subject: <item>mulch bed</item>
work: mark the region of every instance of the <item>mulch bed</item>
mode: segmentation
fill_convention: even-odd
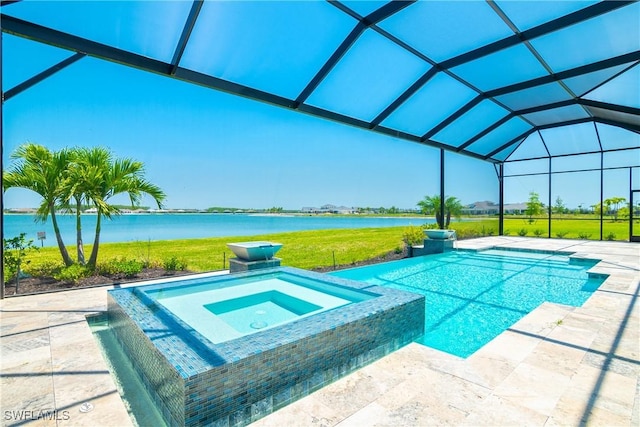
[[[357,262],[349,264],[338,265],[334,268],[333,266],[323,267],[319,267],[311,269],[312,271],[321,272],[328,272],[357,267],[375,264],[397,260],[402,259],[407,257],[407,254],[404,252],[397,253],[393,251],[378,257]]]
[[[142,281],[163,278],[193,274],[193,272],[185,271],[170,272],[159,268],[153,269],[145,269],[133,277],[126,277],[123,275],[108,275],[110,276],[98,275],[92,276],[82,279],[76,283],[61,282],[51,277],[35,277],[21,278],[18,285],[19,295],[35,293],[39,293],[73,289],[77,289],[98,286],[102,286]],[[13,282],[5,284],[5,296],[16,295],[16,284]]]
[[[190,271],[179,271],[173,272],[158,268],[152,269],[145,269],[133,277],[126,277],[123,275],[108,275],[110,276],[98,275],[92,276],[82,279],[76,283],[61,282],[51,277],[30,277],[20,279],[18,287],[19,295],[85,288],[89,287],[113,285],[118,284],[144,281],[148,280],[189,275],[195,273]],[[333,266],[312,268],[311,271],[322,272],[327,272],[385,262],[401,259],[406,257],[405,253],[400,253],[390,252],[382,256],[362,261],[349,264]],[[13,282],[5,284],[5,296],[16,295],[16,284]]]

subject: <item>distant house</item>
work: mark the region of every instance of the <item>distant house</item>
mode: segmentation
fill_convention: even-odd
[[[471,204],[466,207],[462,210],[462,213],[468,215],[495,215],[499,213],[499,205],[493,202],[489,201],[479,201]]]
[[[466,206],[462,211],[463,214],[468,215],[495,215],[499,214],[499,205],[490,201],[478,201]],[[504,214],[522,214],[527,210],[527,203],[511,203],[504,205]]]
[[[504,213],[507,214],[516,214],[516,215],[525,213],[525,212],[527,208],[527,203],[512,203],[510,204],[505,204],[504,207]]]
[[[336,208],[336,213],[343,214],[352,214],[356,212],[356,209],[351,207],[341,206],[340,206]]]
[[[37,212],[37,209],[33,208],[9,208],[5,210],[7,213],[22,214],[33,214]]]
[[[319,208],[315,207],[303,207],[301,210],[302,213],[325,214],[329,213],[338,214],[352,214],[356,212],[355,208],[343,206],[337,206],[330,204],[325,204]]]

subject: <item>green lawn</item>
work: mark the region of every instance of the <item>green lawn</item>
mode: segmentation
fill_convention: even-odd
[[[336,264],[348,264],[383,255],[392,251],[403,249],[402,237],[403,227],[373,228],[306,231],[249,236],[236,236],[215,238],[121,243],[101,243],[98,262],[120,257],[148,261],[162,265],[163,261],[173,257],[184,260],[189,270],[196,271],[220,270],[228,267],[228,259],[234,256],[225,243],[255,240],[262,240],[283,243],[283,248],[276,254],[282,260],[282,265],[309,268],[334,265],[334,255]],[[34,270],[40,265],[59,261],[60,257],[57,247],[46,247],[29,255],[31,263],[25,270]],[[75,247],[69,247],[70,254],[75,254]],[[85,253],[90,253],[90,246],[85,246]]]
[[[304,268],[325,267],[335,265],[345,265],[381,256],[393,251],[401,251],[404,245],[402,239],[405,227],[322,230],[269,234],[252,236],[235,236],[215,238],[123,243],[104,243],[100,245],[99,263],[116,258],[135,259],[162,266],[163,262],[173,257],[183,260],[190,271],[210,271],[228,268],[228,259],[233,256],[225,243],[241,241],[262,240],[284,243],[277,256],[282,258],[282,265]],[[552,221],[552,237],[556,239],[558,234],[564,234],[564,238],[599,240],[599,221],[591,219],[574,220],[564,219]],[[473,221],[453,222],[449,228],[455,229],[460,239],[498,234],[498,218],[486,218]],[[505,234],[515,236],[521,235],[526,231],[525,236],[547,238],[547,220],[537,220],[531,224],[526,218],[505,218]],[[45,247],[27,256],[31,263],[23,270],[34,272],[42,265],[61,262],[57,247]],[[604,224],[604,240],[612,233],[615,240],[628,240],[628,221],[613,222],[607,219]],[[69,251],[73,256],[76,247],[69,247]],[[85,253],[90,253],[91,248],[90,244],[85,249]]]

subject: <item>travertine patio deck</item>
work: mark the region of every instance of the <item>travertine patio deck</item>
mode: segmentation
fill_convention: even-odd
[[[510,237],[490,237],[457,242],[458,247],[479,249],[494,246],[547,250],[573,251],[579,256],[603,259],[592,271],[610,276],[583,306],[578,308],[545,303],[470,357],[462,359],[416,344],[412,344],[256,422],[256,426],[311,425],[367,426],[380,425],[582,425],[640,425],[640,310],[638,302],[640,283],[640,245],[620,242],[601,242]],[[106,310],[106,287],[10,298],[1,301],[1,402],[3,425],[96,425],[125,426],[131,422],[85,320],[85,315]],[[83,403],[90,403],[94,409],[83,413]],[[41,411],[47,412],[52,416],[35,420]]]

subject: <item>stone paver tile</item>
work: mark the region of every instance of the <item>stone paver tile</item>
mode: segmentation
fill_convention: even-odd
[[[350,427],[373,426],[381,427],[412,426],[436,426],[459,425],[461,421],[465,418],[467,414],[453,408],[432,407],[419,400],[410,400],[400,406],[390,409],[379,406],[376,401],[374,402],[338,424],[339,427]]]
[[[561,396],[569,384],[571,377],[564,375],[552,370],[542,368],[526,363],[521,363],[507,379],[494,390],[495,395],[504,399],[539,412],[544,415],[550,414]]]
[[[365,373],[361,370],[347,376],[324,388],[314,395],[315,399],[334,410],[337,414],[343,418],[350,416],[359,409],[367,405],[377,399],[393,386],[382,382],[378,382],[376,378],[369,374]]]
[[[20,372],[50,372],[51,368],[51,353],[49,345],[35,347],[30,349],[25,345],[26,348],[20,351],[13,351],[7,348],[3,348],[0,352],[0,367],[2,374]],[[18,350],[18,345],[13,348]]]
[[[583,425],[606,426],[627,426],[632,425],[632,412],[621,413],[616,407],[612,408],[601,405],[588,405],[586,401],[582,399],[578,399],[568,396],[564,396],[559,402],[552,415],[549,419],[546,425],[551,426]]]
[[[569,396],[564,396],[558,403],[551,416],[545,425],[550,427],[574,425],[615,426],[627,426],[631,425],[631,413],[625,415],[621,415],[610,411],[605,408],[596,407],[588,407],[587,402],[584,400]]]
[[[517,362],[505,359],[496,355],[486,355],[481,351],[468,359],[454,375],[486,388],[493,389],[504,381],[513,371],[517,366]]]
[[[108,370],[102,371],[84,371],[67,374],[54,372],[53,379],[56,401],[57,404],[63,406],[71,405],[77,402],[82,402],[93,399],[97,396],[100,396],[111,393],[117,393],[116,387]]]
[[[84,340],[75,342],[70,344],[60,345],[53,343],[51,347],[52,359],[52,367],[53,371],[63,373],[66,371],[101,370],[105,370],[106,366],[96,342],[93,340]]]
[[[421,401],[429,402],[432,407],[453,408],[465,413],[469,413],[479,405],[490,394],[491,390],[459,377],[445,374],[436,376],[428,383],[421,387],[417,386],[414,387],[420,391],[417,395]],[[407,383],[416,383],[415,378]]]
[[[621,304],[621,300],[613,295],[613,294],[600,291],[596,291],[577,311],[580,313],[609,320],[618,315],[618,310]]]
[[[573,310],[573,307],[563,306],[545,302],[533,311],[521,319],[509,328],[510,331],[514,331],[532,335],[535,337],[546,337],[557,325],[559,321],[564,319],[565,316]]]
[[[577,348],[588,349],[597,336],[599,327],[602,323],[602,319],[592,318],[585,316],[578,316],[572,313],[563,319],[554,330],[549,333],[546,340],[557,342],[560,344]]]
[[[464,426],[532,426],[540,426],[544,424],[548,417],[534,410],[521,405],[516,402],[493,395],[486,397],[482,404],[469,414],[463,422],[458,425]]]
[[[583,361],[583,365],[591,366],[591,367],[599,369],[604,369],[610,372],[616,373],[631,378],[636,378],[640,377],[640,366],[637,361],[616,357],[616,355],[610,354],[592,349],[592,350],[586,353]]]
[[[0,406],[4,414],[5,411],[19,411],[50,411],[55,409],[54,389],[50,373],[44,372],[39,373],[29,370],[22,373],[3,374],[0,378],[0,387],[2,391]],[[23,418],[33,418],[24,414]]]
[[[59,426],[108,426],[127,427],[133,425],[131,420],[117,391],[113,390],[112,392],[96,396],[88,396],[71,403],[63,405],[59,405],[60,410],[67,411],[69,415],[68,419],[58,423]]]
[[[431,369],[429,363],[445,357],[450,359],[454,357],[438,351],[440,357],[434,359],[434,350],[419,344],[413,343],[374,362],[372,365],[386,371],[392,371],[395,376],[405,378],[421,374],[423,371]]]
[[[334,410],[318,400],[314,394],[291,404],[275,412],[274,413],[251,424],[252,427],[269,427],[300,426],[329,427],[335,425],[345,418],[338,415]]]
[[[525,334],[519,333],[514,330],[508,330],[495,338],[466,360],[472,360],[479,355],[485,357],[496,359],[499,358],[518,363],[525,359],[528,354],[538,345],[542,338],[533,337]],[[514,329],[515,325],[511,328]]]
[[[586,401],[583,399],[576,396],[563,396],[558,402],[551,415],[545,424],[545,426],[554,427],[584,425],[583,421],[585,417]]]
[[[585,356],[587,350],[583,348],[565,344],[558,343],[555,341],[542,341],[530,354],[524,361],[526,364],[560,374],[567,377],[571,377],[576,372]]]
[[[3,412],[2,426],[6,426],[47,427],[56,427],[59,419],[61,419],[65,416],[50,409],[40,411],[42,410],[31,411],[31,410]]]
[[[60,330],[64,330],[68,327],[72,327],[75,325],[82,325],[86,323],[86,315],[90,313],[82,312],[80,313],[51,313],[48,318],[49,326],[52,332]],[[79,330],[79,328],[75,328],[75,330]]]
[[[48,325],[47,316],[38,312],[36,316],[31,317],[31,313],[22,314],[22,315],[9,321],[3,317],[0,321],[3,326],[1,337],[3,341],[6,339],[18,339],[26,334],[46,332]]]
[[[600,370],[583,364],[572,378],[565,394],[565,396],[572,398],[579,398],[584,402],[590,402],[591,406],[602,408],[623,416],[631,415],[637,394],[638,378],[632,378],[609,371],[605,372]]]

